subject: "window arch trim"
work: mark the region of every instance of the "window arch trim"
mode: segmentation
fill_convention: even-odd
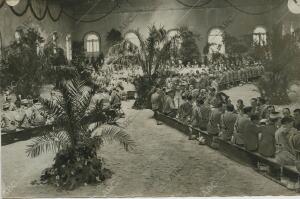
[[[254,46],[256,42],[258,44],[261,46],[263,46],[267,44],[267,34],[268,32],[266,27],[262,25],[258,25],[256,26],[255,26],[252,32],[252,41]],[[258,31],[256,32],[257,29],[261,29],[264,31]]]
[[[86,35],[83,36],[84,50],[86,54],[86,55],[91,56],[98,56],[100,54],[101,48],[101,37],[99,33],[95,31],[90,31],[84,34]],[[88,52],[87,45],[87,37],[90,35],[96,35],[98,39],[98,51],[94,52]],[[93,43],[92,44],[93,46]]]
[[[223,27],[219,26],[217,26],[210,28],[207,32],[207,42],[209,45],[210,41],[210,37],[213,36],[221,36],[222,38],[222,45],[220,50],[218,50],[219,53],[224,54],[225,54],[225,44],[223,40],[224,39],[225,31]],[[219,30],[221,34],[215,35],[213,35],[211,34],[213,30]],[[210,55],[212,52],[211,48],[212,49],[210,46],[209,51]],[[213,51],[216,52],[216,50]],[[221,42],[220,43],[221,45]]]

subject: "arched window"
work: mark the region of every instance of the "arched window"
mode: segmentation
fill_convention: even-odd
[[[209,52],[210,54],[217,53],[225,54],[224,34],[224,31],[218,28],[213,28],[215,29],[210,30],[208,37],[208,42],[210,46],[209,48]]]
[[[66,37],[66,52],[67,60],[70,61],[72,60],[72,43],[71,36],[69,33]]]
[[[255,28],[253,34],[253,42],[256,46],[257,45],[263,46],[267,44],[267,37],[266,33],[267,33],[266,29],[263,27],[259,26]]]
[[[87,55],[90,56],[98,56],[100,53],[100,38],[98,34],[93,32],[91,33],[86,34],[85,38],[84,39],[84,46],[86,50]]]
[[[168,39],[170,39],[172,41],[171,46],[171,48],[175,48],[179,49],[180,48],[182,43],[182,39],[178,30],[171,30],[173,31],[169,31],[168,34]]]
[[[129,41],[133,44],[139,48],[140,48],[140,41],[137,36],[136,34],[132,33],[127,33],[124,38]]]
[[[0,34],[0,62],[2,59],[2,55],[3,57],[2,52],[2,41],[1,32]]]

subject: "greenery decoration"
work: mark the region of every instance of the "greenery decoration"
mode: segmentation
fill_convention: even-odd
[[[196,42],[196,37],[193,32],[188,29],[188,27],[182,27],[179,29],[181,40],[182,38],[182,43],[179,52],[179,56],[182,61],[182,62],[185,66],[188,62],[193,63],[196,61],[198,62],[201,61],[201,54],[199,50],[198,46]]]
[[[107,43],[107,45],[109,48],[114,45],[122,41],[123,40],[122,33],[119,31],[113,28],[107,33],[106,39]]]
[[[300,61],[300,54],[299,41],[297,41],[297,36],[289,34],[283,35],[281,29],[279,25],[276,25],[273,29],[268,35],[267,45],[263,46],[255,45],[253,50],[251,54],[254,58],[261,61],[265,67],[265,73],[256,85],[262,96],[269,99],[270,103],[275,104],[286,104],[290,102],[288,95],[289,88],[294,81],[300,79],[299,75],[300,71],[299,67]]]
[[[92,110],[88,109],[94,92],[90,87],[86,86],[86,81],[82,81],[77,77],[69,81],[65,81],[60,88],[61,96],[54,101],[46,99],[42,99],[42,103],[49,115],[53,120],[53,127],[44,127],[42,136],[35,138],[32,144],[28,145],[26,152],[32,158],[36,157],[43,153],[51,151],[57,152],[54,163],[51,167],[44,170],[41,176],[41,183],[53,185],[62,189],[71,190],[83,185],[99,183],[109,177],[112,173],[103,167],[103,162],[97,153],[101,148],[104,143],[111,143],[113,140],[119,142],[127,151],[134,149],[135,144],[128,134],[118,127],[107,125],[107,121],[108,114],[102,110],[99,104]],[[98,122],[89,125],[90,119],[86,119],[87,112],[90,118],[96,116]]]
[[[44,63],[44,57],[36,50],[44,41],[39,32],[32,28],[27,28],[19,32],[22,33],[20,41],[15,41],[10,45],[4,49],[4,54],[3,59],[1,63],[1,88],[5,89],[8,87],[15,91],[16,94],[21,94],[22,96],[26,96],[30,95],[33,96],[38,95],[39,88],[43,80],[42,74],[42,70]]]

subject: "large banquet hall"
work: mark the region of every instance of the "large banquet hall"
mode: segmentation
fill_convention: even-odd
[[[300,0],[0,0],[0,68],[1,92],[0,96],[1,120],[1,193],[3,198],[134,197],[291,196],[298,196],[300,190]]]

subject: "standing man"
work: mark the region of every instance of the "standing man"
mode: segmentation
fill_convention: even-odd
[[[267,109],[266,100],[264,98],[260,97],[258,99],[257,107],[257,111],[259,115],[260,119],[267,119]]]
[[[251,114],[254,114],[252,115],[257,114],[258,114],[257,111],[258,106],[257,99],[258,98],[252,98],[250,102],[252,109],[251,110]]]
[[[161,108],[163,102],[162,97],[160,90],[160,88],[158,87],[156,87],[155,92],[152,94],[151,99],[152,109],[154,113],[154,117],[156,120],[157,125],[158,125],[162,124],[156,119],[157,114]]]
[[[110,102],[111,106],[113,109],[117,109],[117,110],[121,109],[121,97],[117,89],[115,88],[113,88],[113,92],[112,90]]]
[[[293,111],[294,117],[294,126],[299,132],[300,128],[300,109],[296,109]]]

